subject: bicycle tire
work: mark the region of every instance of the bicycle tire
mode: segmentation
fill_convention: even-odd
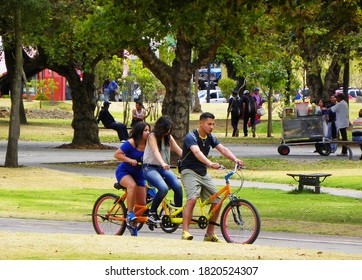
[[[228,243],[232,243],[251,244],[256,240],[259,234],[261,226],[260,216],[259,215],[256,208],[249,202],[243,199],[235,199],[237,200],[230,201],[225,207],[222,213],[220,224],[221,224],[221,231],[224,238]]]
[[[120,197],[116,195],[111,193],[107,193],[100,196],[96,201],[93,208],[92,215],[92,220],[93,226],[97,234],[110,235],[122,235],[126,228],[126,222],[115,219],[110,219],[110,217],[121,217],[126,218],[127,211],[123,201],[118,201],[118,206],[114,207],[112,213],[109,212],[115,204]]]
[[[163,223],[160,223],[160,226],[163,232],[164,231],[166,233],[172,233],[176,231],[180,225],[181,224],[173,224],[169,227],[163,225]],[[161,217],[161,220],[164,214],[164,209],[161,208],[159,215],[160,219]],[[172,210],[173,209],[170,209],[170,213]]]

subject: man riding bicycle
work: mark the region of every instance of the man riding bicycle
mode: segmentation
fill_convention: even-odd
[[[207,172],[207,166],[216,169],[220,168],[220,164],[216,162],[212,162],[208,157],[209,152],[211,147],[216,149],[225,157],[241,166],[244,164],[242,160],[237,159],[235,155],[227,148],[220,143],[212,133],[215,125],[215,117],[212,113],[205,112],[200,115],[199,123],[199,127],[188,133],[185,138],[184,142],[181,167],[181,178],[186,194],[187,201],[183,211],[183,228],[182,239],[187,240],[192,240],[193,236],[189,232],[189,227],[191,220],[194,207],[198,198],[205,200],[218,191],[212,178]],[[208,225],[204,240],[212,242],[221,242],[214,232],[214,223],[217,220],[220,210],[216,210]],[[213,209],[218,200],[218,198],[211,202],[210,212]]]

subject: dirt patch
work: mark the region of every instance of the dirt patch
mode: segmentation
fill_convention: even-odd
[[[70,112],[58,109],[51,110],[43,109],[45,110],[35,109],[26,109],[25,112],[26,112],[26,116],[31,119],[71,119],[73,118],[73,114]]]
[[[70,112],[63,110],[57,109],[57,108],[52,110],[44,109],[25,109],[26,117],[30,119],[72,119],[74,115]],[[9,118],[10,116],[10,108],[4,107],[0,107],[0,118]]]
[[[81,149],[88,150],[86,149],[95,150],[100,150],[98,149],[105,150],[103,149],[110,150],[114,150],[118,149],[112,146],[105,145],[100,143],[100,144],[81,145],[78,145],[70,143],[68,144],[64,144],[56,148],[65,149]]]

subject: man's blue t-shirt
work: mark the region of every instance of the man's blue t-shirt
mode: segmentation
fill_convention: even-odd
[[[194,145],[198,145],[202,153],[207,157],[209,153],[211,147],[214,148],[220,144],[214,135],[210,134],[204,140],[200,138],[198,131],[195,128],[193,131],[189,132],[186,136],[184,140],[183,152],[182,157],[181,171],[185,169],[190,169],[201,176],[205,176],[207,172],[207,168],[205,164],[199,161],[195,156],[189,148]]]

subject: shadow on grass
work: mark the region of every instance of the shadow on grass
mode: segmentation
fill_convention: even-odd
[[[314,194],[312,195],[316,194],[314,190],[312,189],[305,188],[302,190],[296,189],[286,192],[289,194]]]

